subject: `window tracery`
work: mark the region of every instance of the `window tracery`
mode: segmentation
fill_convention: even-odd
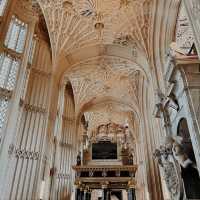
[[[10,23],[4,42],[4,48],[2,52],[0,54],[0,90],[5,91],[0,93],[0,136],[3,130],[3,127],[6,121],[6,114],[8,110],[9,101],[10,101],[12,94],[12,92],[15,88],[17,79],[17,75],[20,65],[22,58],[22,54],[24,49],[26,38],[28,25],[23,22],[14,16],[13,16]],[[0,2],[0,12],[1,10],[1,6],[3,2],[1,0]]]
[[[9,104],[8,98],[1,98],[0,96],[0,131],[1,133],[5,122],[7,110],[8,108],[8,102]]]
[[[8,0],[0,0],[0,16],[3,16],[5,8],[6,8]]]
[[[185,8],[182,4],[180,10],[179,15],[177,20],[176,35],[176,43],[177,43],[179,48],[186,54],[190,53],[189,52],[189,51],[194,43],[194,37],[193,33],[192,28],[189,21]]]
[[[1,64],[0,69],[0,87],[8,90],[11,91],[13,90],[15,85],[17,73],[19,66],[19,60],[17,60],[13,58],[9,55],[7,55],[4,53],[3,52],[0,56],[0,60]]]
[[[26,24],[14,16],[13,16],[10,23],[8,31],[6,35],[6,38],[4,43],[7,48],[16,51],[18,53],[23,53],[25,42],[27,31],[27,24]]]

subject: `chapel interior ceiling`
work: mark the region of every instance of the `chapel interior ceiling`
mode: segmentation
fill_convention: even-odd
[[[66,73],[72,85],[74,94],[76,114],[78,115],[81,112],[89,110],[94,109],[95,105],[103,106],[99,103],[104,102],[105,105],[109,102],[115,102],[115,107],[119,107],[122,111],[134,110],[137,106],[137,110],[140,105],[139,99],[141,95],[141,91],[143,87],[144,78],[144,74],[139,68],[137,64],[131,64],[122,60],[105,57],[100,57],[90,60],[86,61],[72,68],[68,71]],[[123,110],[121,106],[117,105],[117,103],[124,105]]]
[[[32,2],[33,7],[36,9],[40,6],[46,22],[51,42],[53,58],[56,58],[62,51],[66,55],[72,54],[81,49],[96,45],[117,45],[130,48],[129,49],[132,53],[133,58],[137,56],[138,52],[146,55],[146,59],[149,60],[154,59],[152,53],[152,35],[156,29],[154,25],[155,21],[155,12],[164,8],[161,3],[154,0],[76,0],[26,0],[24,2]],[[185,11],[181,9],[177,25],[178,29],[175,39],[180,46],[184,48],[190,44],[193,40],[191,29],[188,24],[189,24]],[[173,4],[177,6],[181,4],[179,0],[171,0],[166,4]],[[167,12],[166,8],[163,12]],[[24,0],[18,0],[20,2]],[[162,25],[167,26],[164,23]]]
[[[55,54],[63,50],[67,54],[68,54],[80,48],[87,46],[98,44],[110,44],[129,45],[133,48],[139,48],[145,51],[147,50],[148,44],[149,23],[150,19],[152,0],[80,0],[38,0],[43,10],[45,16],[51,39],[52,46]]]
[[[124,124],[129,121],[131,125],[134,123],[133,116],[134,116],[134,112],[138,113],[141,107],[141,103],[139,99],[142,98],[142,93],[144,81],[144,73],[139,67],[136,63],[130,63],[126,61],[114,58],[106,57],[96,57],[98,58],[91,59],[69,69],[66,73],[67,79],[69,79],[72,85],[75,103],[75,108],[76,116],[80,116],[84,114],[86,121],[88,121],[88,131],[90,132],[98,126],[102,124],[113,123],[120,124]]]
[[[148,39],[152,0],[55,0],[20,0],[26,3],[31,2],[33,8],[41,19],[40,24],[42,27],[44,22],[41,17],[42,12],[46,21],[47,29],[44,27],[44,33],[48,29],[53,59],[61,52],[64,52],[65,56],[73,59],[77,52],[86,53],[79,49],[86,49],[92,46],[99,46],[100,54],[105,55],[86,60],[71,67],[65,73],[72,86],[74,98],[76,116],[80,117],[84,114],[86,118],[90,121],[89,128],[92,129],[101,124],[113,122],[119,124],[123,124],[127,121],[132,120],[133,112],[138,113],[141,107],[142,101],[141,102],[145,74],[141,68],[137,63],[138,51],[142,52],[142,55],[146,56],[148,47]],[[102,47],[107,45],[119,46],[122,50],[115,49],[117,56],[112,58],[108,56]],[[120,58],[121,52],[132,57],[135,62],[127,61]],[[94,52],[87,51],[90,55]],[[129,55],[125,52],[129,51]]]
[[[134,112],[139,113],[142,107],[144,90],[144,82],[148,80],[145,74],[148,70],[144,74],[143,67],[147,64],[143,63],[142,67],[136,64],[141,55],[146,59],[140,59],[141,62],[148,62],[149,57],[153,56],[151,46],[152,44],[151,37],[154,33],[153,26],[153,19],[152,15],[155,5],[160,5],[160,3],[153,0],[55,0],[37,0],[41,7],[47,26],[51,43],[53,59],[62,52],[70,64],[70,58],[75,63],[73,59],[77,59],[86,54],[90,54],[92,59],[84,60],[77,64],[71,65],[65,73],[72,86],[73,90],[76,116],[80,116],[84,114],[87,119],[90,119],[90,129],[100,124],[96,123],[109,123],[112,117],[112,123],[123,124],[125,120],[130,120],[129,114]],[[114,58],[107,58],[109,57],[106,51],[102,46],[111,46],[109,45],[124,47],[124,51],[116,48],[112,50],[118,55]],[[128,51],[130,55],[135,62],[129,63],[119,57]],[[182,35],[186,28],[183,24],[183,15],[180,15],[179,26],[184,28],[176,34]],[[95,46],[99,49],[100,54],[92,58],[93,52],[90,50]],[[182,41],[181,37],[177,37],[177,41]],[[34,6],[36,0],[33,0]],[[146,65],[150,66],[150,62]]]

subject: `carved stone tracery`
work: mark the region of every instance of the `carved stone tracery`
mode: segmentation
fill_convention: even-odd
[[[68,53],[73,51],[78,48],[89,45],[93,43],[101,43],[112,44],[115,39],[116,34],[122,31],[122,32],[126,33],[127,27],[131,27],[128,32],[141,47],[141,44],[138,40],[142,41],[143,49],[147,49],[147,45],[148,31],[149,27],[151,2],[150,0],[144,0],[140,1],[136,0],[130,1],[119,0],[115,1],[105,1],[103,4],[102,1],[97,1],[61,0],[57,1],[49,0],[38,0],[41,6],[45,16],[49,30],[53,49],[55,53],[63,49]],[[98,31],[96,31],[97,24],[100,25],[102,33],[101,37],[98,36]],[[131,19],[130,21],[128,17],[132,15]],[[126,26],[123,25],[125,21]],[[68,21],[68,23],[64,22]]]
[[[9,147],[8,153],[10,154],[8,155],[13,155],[17,158],[23,159],[38,160],[40,158],[41,154],[40,152],[32,151],[24,149],[22,149],[15,147],[12,143]]]
[[[188,54],[190,49],[195,41],[193,31],[189,20],[184,6],[181,6],[178,20],[177,21],[176,41],[180,49],[186,54]]]
[[[165,182],[168,190],[170,194],[172,200],[182,199],[183,197],[183,185],[181,177],[181,173],[180,168],[178,164],[173,155],[171,144],[167,143],[169,144],[167,144],[160,146],[160,148],[155,151],[154,155],[158,162],[160,167],[161,173],[163,176]]]

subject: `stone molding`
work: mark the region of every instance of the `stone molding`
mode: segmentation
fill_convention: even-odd
[[[41,156],[40,152],[32,151],[24,149],[22,149],[15,147],[12,143],[9,147],[8,153],[10,156],[13,155],[17,158],[23,159],[34,160],[39,160],[40,156]]]
[[[181,173],[178,164],[174,159],[172,149],[168,147],[163,145],[164,146],[160,146],[160,148],[155,151],[154,155],[157,160],[160,167],[161,175],[163,177],[172,200],[182,199],[183,197],[183,183],[181,177]]]

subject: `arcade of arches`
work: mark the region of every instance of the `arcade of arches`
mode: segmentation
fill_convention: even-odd
[[[196,200],[200,199],[200,57],[200,0],[0,0],[0,200],[163,200]]]

